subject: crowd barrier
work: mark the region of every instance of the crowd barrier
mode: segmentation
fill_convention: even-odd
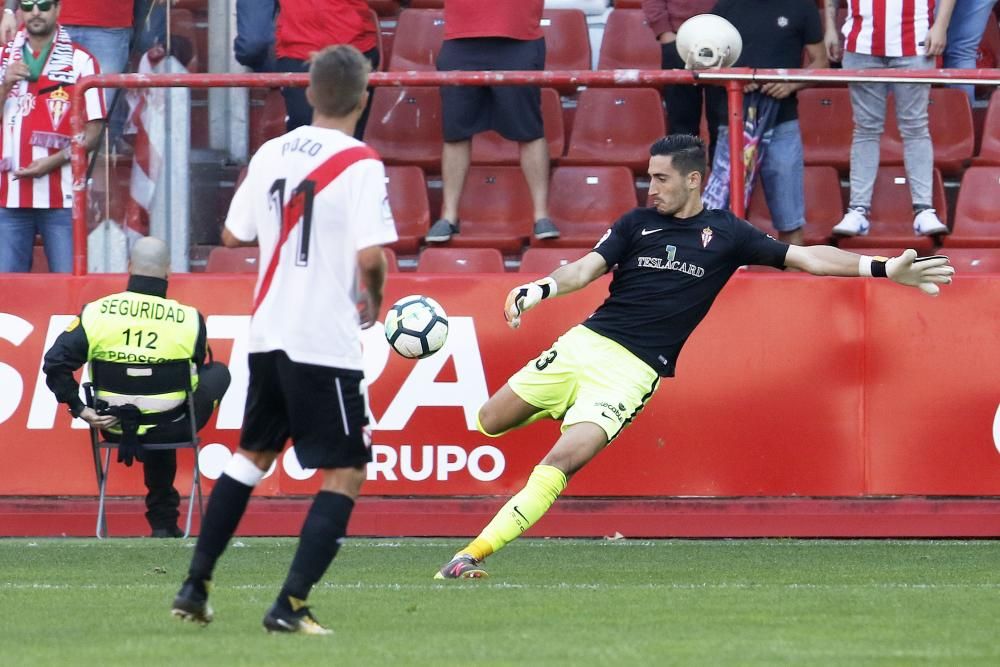
[[[784,81],[839,85],[852,81],[866,81],[1000,85],[1000,69],[964,70],[776,70],[734,68],[722,70],[689,71],[683,70],[614,70],[435,72],[378,72],[371,75],[372,86],[534,85],[565,90],[580,87],[659,87],[669,84],[696,83],[726,87],[729,109],[730,174],[731,192],[742,192],[745,169],[743,154],[743,88],[746,84]],[[71,121],[74,138],[71,154],[73,180],[74,274],[83,276],[87,271],[87,229],[86,220],[88,208],[87,155],[81,140],[85,124],[83,94],[91,88],[116,88],[133,89],[167,87],[193,88],[305,86],[308,82],[308,74],[271,73],[267,74],[126,74],[85,77],[74,86]],[[745,213],[742,198],[734,198],[732,210],[742,218]]]
[[[735,276],[681,355],[676,378],[665,380],[647,408],[595,462],[572,480],[566,495],[584,497],[779,497],[1000,496],[1000,275],[960,276],[936,299],[886,281],[743,272]],[[527,314],[519,331],[508,330],[502,315],[503,297],[524,275],[474,275],[392,274],[387,285],[385,303],[416,292],[438,299],[450,316],[451,334],[444,350],[419,362],[404,359],[389,350],[379,325],[364,334],[366,369],[375,424],[373,454],[364,493],[376,497],[490,496],[515,492],[558,435],[558,425],[549,420],[492,440],[475,431],[475,410],[522,365],[540,354],[568,327],[583,320],[607,295],[601,284],[545,304],[540,312]],[[4,462],[0,496],[94,496],[96,487],[86,432],[55,400],[40,374],[43,353],[85,302],[124,288],[124,276],[6,276],[0,296],[0,449]],[[211,484],[237,444],[246,390],[246,338],[254,277],[245,275],[174,275],[170,295],[202,310],[215,358],[230,364],[234,383],[203,435],[201,469]],[[260,487],[262,496],[313,494],[319,479],[287,453]],[[141,470],[119,467],[109,481],[111,495],[142,495]],[[187,467],[181,464],[178,485],[189,483]],[[325,313],[303,313],[303,318],[323,318]]]

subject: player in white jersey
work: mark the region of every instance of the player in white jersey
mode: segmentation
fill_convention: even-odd
[[[322,471],[323,483],[304,522],[298,548],[281,591],[262,621],[268,631],[329,634],[306,607],[306,597],[331,564],[345,535],[350,514],[365,477],[365,465],[371,458],[359,328],[372,324],[381,304],[386,265],[381,245],[398,239],[387,202],[384,168],[375,152],[351,136],[367,99],[368,61],[352,46],[334,46],[319,52],[312,59],[307,97],[314,108],[313,123],[264,144],[251,161],[247,176],[233,199],[222,236],[225,245],[260,242],[260,272],[254,297],[249,359],[250,379],[240,446],[213,489],[187,577],[173,604],[173,615],[205,624],[213,619],[206,595],[214,567],[235,531],[254,489],[291,437],[300,465]],[[361,316],[355,300],[355,281],[359,278],[366,302]]]

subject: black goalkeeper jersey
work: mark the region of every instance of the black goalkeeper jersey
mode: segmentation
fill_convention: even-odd
[[[741,265],[756,264],[783,268],[788,246],[767,235],[728,211],[705,209],[693,218],[681,219],[659,214],[655,208],[638,208],[620,217],[594,248],[614,270],[608,298],[584,323],[586,327],[620,344],[646,362],[662,376],[673,376],[679,352],[728,280]]]

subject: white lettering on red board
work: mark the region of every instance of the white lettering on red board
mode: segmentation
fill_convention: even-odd
[[[442,350],[430,357],[415,362],[383,414],[373,416],[373,428],[379,431],[402,431],[419,408],[427,406],[461,408],[467,430],[476,431],[476,414],[489,395],[473,318],[452,316],[449,322],[449,338]],[[447,480],[460,472],[480,481],[493,481],[503,473],[506,463],[502,452],[494,446],[481,446],[468,451],[458,445],[448,444],[391,446],[375,443],[372,447],[373,460],[368,469],[368,479],[421,481],[426,479]],[[205,320],[209,340],[231,340],[232,348],[228,364],[233,381],[219,407],[216,429],[235,430],[241,428],[248,384],[247,350],[250,316],[211,315]],[[55,429],[59,405],[45,383],[41,357],[38,361],[26,426],[30,430]],[[391,353],[381,322],[362,333],[365,377],[369,385],[374,384],[388,364]],[[15,366],[0,362],[0,425],[12,418],[24,401],[25,379]],[[0,339],[18,347],[36,330],[32,323],[15,315],[0,313]],[[214,443],[204,446],[198,461],[202,472],[209,478],[217,478],[231,453],[224,445]],[[46,329],[43,354],[72,320],[73,315],[51,315]],[[290,448],[280,460],[285,474],[294,479],[309,479],[315,471],[302,468]],[[456,380],[438,382],[437,377],[449,360],[454,364]],[[86,428],[86,424],[77,418],[72,424],[75,429]],[[84,372],[81,383],[88,380]]]

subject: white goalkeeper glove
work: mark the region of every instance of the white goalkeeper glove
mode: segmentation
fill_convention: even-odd
[[[555,280],[550,277],[546,278],[514,288],[508,293],[505,303],[504,314],[509,326],[513,329],[519,328],[521,315],[535,306],[543,299],[555,296],[557,292],[557,286]]]
[[[929,295],[934,296],[939,294],[941,284],[950,284],[955,271],[946,256],[938,255],[918,258],[915,250],[907,249],[899,256],[886,260],[879,258],[863,257],[859,266],[861,275],[877,277],[887,277],[900,284],[917,288]]]

